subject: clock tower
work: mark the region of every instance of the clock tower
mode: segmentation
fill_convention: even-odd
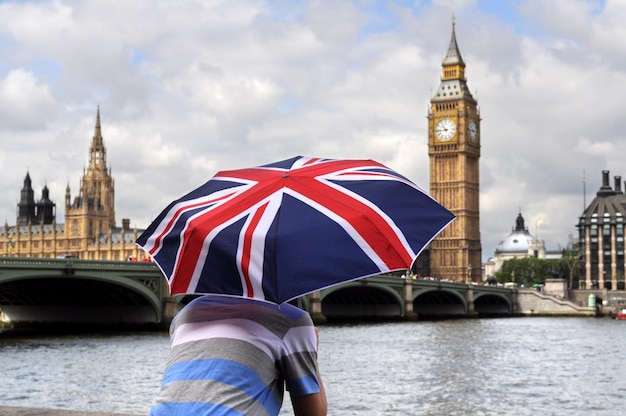
[[[481,249],[479,215],[479,165],[481,136],[479,111],[477,103],[468,88],[465,75],[465,65],[458,48],[453,20],[451,40],[442,65],[441,81],[435,95],[431,98],[428,116],[428,143],[430,167],[430,195],[458,217],[431,242],[430,259],[431,275],[438,278],[460,281],[481,281]]]

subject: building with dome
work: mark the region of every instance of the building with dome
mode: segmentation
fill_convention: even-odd
[[[98,107],[94,134],[89,151],[89,163],[81,179],[78,194],[72,199],[69,182],[65,192],[65,222],[57,222],[56,213],[56,203],[51,200],[47,186],[44,186],[40,199],[36,202],[29,171],[26,174],[17,207],[16,225],[9,225],[6,221],[4,227],[0,227],[0,256],[11,256],[45,258],[66,257],[93,260],[124,260],[144,257],[143,251],[133,243],[143,230],[130,229],[130,219],[122,219],[121,226],[116,225],[114,201],[114,181],[106,161],[106,150],[101,132],[100,112]]]
[[[609,171],[605,169],[602,173],[602,184],[595,197],[580,217],[578,222],[580,262],[581,270],[580,289],[592,289],[625,290],[626,266],[624,252],[624,225],[626,214],[626,196],[622,190],[620,176],[614,176],[614,188],[609,185]]]
[[[493,278],[506,260],[517,258],[535,257],[541,259],[559,259],[563,256],[561,250],[546,250],[544,241],[537,238],[530,233],[525,225],[525,221],[520,211],[515,222],[515,226],[512,230],[497,246],[493,257],[488,260],[485,264],[485,277],[488,279]]]

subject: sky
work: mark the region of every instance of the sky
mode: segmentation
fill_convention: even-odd
[[[603,169],[626,180],[626,25],[626,0],[360,0],[344,1],[274,0],[137,0],[114,3],[94,0],[0,1],[0,220],[14,226],[24,177],[28,171],[38,200],[45,185],[56,204],[57,219],[63,223],[65,188],[69,184],[73,199],[77,194],[88,156],[99,105],[108,165],[115,181],[116,219],[129,218],[132,227],[145,228],[169,202],[204,183],[219,170],[249,167],[297,156],[378,160],[429,190],[427,115],[430,101],[440,82],[441,64],[450,41],[453,19],[470,89],[478,102],[481,116],[480,220],[483,261],[492,256],[498,244],[511,232],[520,211],[531,234],[544,241],[548,251],[564,248],[577,234],[577,221],[600,187]]]

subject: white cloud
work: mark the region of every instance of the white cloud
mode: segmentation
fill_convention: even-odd
[[[33,73],[20,68],[8,72],[4,78],[0,80],[0,129],[31,129],[44,127],[46,121],[55,110],[55,101],[50,92],[48,86],[40,84]]]

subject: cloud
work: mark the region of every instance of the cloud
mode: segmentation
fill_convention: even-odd
[[[11,70],[4,78],[0,79],[0,129],[5,129],[10,130],[33,129],[45,127],[45,122],[55,110],[55,101],[48,87],[39,83],[34,74],[23,69],[19,69]]]

